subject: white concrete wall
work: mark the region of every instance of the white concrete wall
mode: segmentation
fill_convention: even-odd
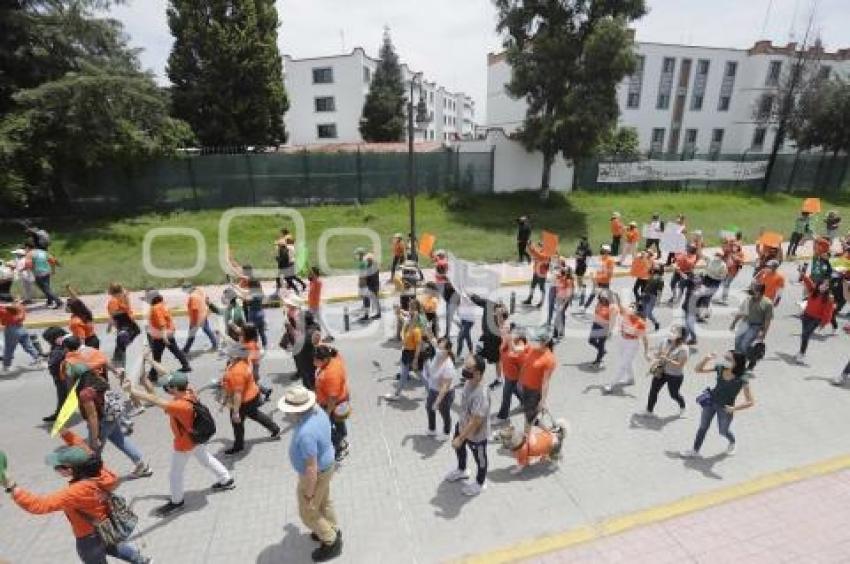
[[[359,132],[359,122],[370,84],[364,80],[364,67],[368,67],[373,77],[378,60],[368,56],[362,48],[357,47],[349,54],[325,57],[298,59],[284,55],[284,82],[290,102],[290,108],[283,118],[289,135],[288,145],[344,143],[362,142]],[[422,84],[429,112],[433,112],[433,120],[422,130],[417,130],[415,139],[440,141],[462,130],[465,94],[451,91],[425,78]],[[312,84],[312,70],[321,67],[333,68],[333,84]],[[320,96],[334,96],[336,112],[316,112],[314,99]],[[322,123],[334,123],[337,127],[337,139],[318,139],[317,126]],[[405,85],[405,94],[409,95],[409,83],[415,72],[405,64],[401,64],[402,74]],[[417,84],[414,88],[414,105],[419,101],[420,90]],[[452,107],[444,110],[443,99],[452,101]],[[449,124],[444,125],[444,114]]]
[[[753,136],[757,128],[765,124],[757,124],[753,113],[762,95],[777,89],[765,86],[771,60],[782,60],[784,72],[793,64],[793,57],[780,52],[750,54],[747,49],[730,49],[638,42],[636,52],[644,57],[643,79],[639,108],[627,108],[628,78],[619,85],[617,93],[620,107],[620,124],[638,129],[641,151],[649,152],[653,128],[665,129],[664,152],[669,141],[680,71],[683,59],[691,58],[691,68],[686,95],[686,103],[682,121],[678,152],[682,153],[686,129],[697,129],[696,153],[709,153],[713,130],[717,128],[725,130],[721,153],[745,153],[756,154],[770,152],[775,131],[769,126],[762,151],[752,149]],[[515,100],[506,94],[505,86],[511,79],[510,67],[501,55],[489,55],[488,60],[488,82],[486,116],[485,123],[487,127],[499,127],[510,133],[522,124],[527,106],[524,99]],[[663,60],[667,56],[675,59],[674,79],[669,108],[660,110],[656,108]],[[736,61],[738,65],[729,111],[719,111],[720,91],[727,61]],[[691,103],[699,59],[709,60],[709,69],[702,110],[691,110]],[[850,75],[850,58],[844,57],[825,57],[821,64],[830,66],[833,74]],[[787,141],[784,152],[794,152],[793,144]]]
[[[486,152],[495,148],[494,159],[494,191],[499,192],[508,192],[527,189],[536,189],[540,187],[543,165],[543,155],[538,152],[529,153],[519,142],[510,139],[500,130],[489,130],[485,139],[463,141],[458,144],[460,152]],[[551,171],[550,185],[552,190],[568,192],[572,190],[573,168],[560,155],[556,160]]]

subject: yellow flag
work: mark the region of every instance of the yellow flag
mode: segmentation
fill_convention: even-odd
[[[78,410],[79,402],[77,394],[77,387],[78,379],[73,388],[69,392],[67,397],[56,419],[53,427],[51,431],[51,436],[56,436],[76,411]]]

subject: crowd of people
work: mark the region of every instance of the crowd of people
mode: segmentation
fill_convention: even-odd
[[[688,406],[681,392],[690,359],[698,353],[698,325],[711,318],[712,303],[727,304],[732,283],[752,258],[752,280],[729,325],[734,334],[727,351],[701,355],[694,372],[714,375],[714,383],[696,398],[701,411],[694,444],[680,453],[683,458],[697,457],[715,415],[730,456],[737,450],[731,426],[735,414],[756,404],[749,379],[765,352],[776,308],[789,289],[779,268],[784,258],[782,244],[759,238],[754,257],[745,255],[743,233],[727,233],[719,250],[707,251],[701,231],[689,231],[684,215],[666,223],[655,214],[642,233],[616,211],[611,216],[611,238],[594,251],[586,236],[581,238],[572,256],[547,253],[542,241],[534,241],[530,217],[517,219],[517,260],[531,262],[531,281],[524,305],[529,311],[546,306],[543,325],[525,327],[510,306],[493,296],[453,288],[448,253],[441,248],[427,254],[435,268],[430,281],[419,267],[415,241],[396,233],[392,241],[393,258],[387,282],[396,285],[398,302],[393,305],[394,339],[400,348],[399,372],[386,401],[402,400],[415,379],[424,385],[426,433],[436,440],[451,440],[457,462],[444,480],[463,483],[463,495],[478,496],[487,486],[489,443],[499,439],[517,460],[512,472],[558,457],[568,426],[552,416],[551,388],[559,346],[568,333],[567,311],[590,329],[587,341],[595,353],[588,366],[601,371],[613,343],[619,361],[604,394],[635,384],[639,352],[645,359],[651,379],[643,417],[654,417],[659,393],[666,387],[681,416]],[[111,358],[102,351],[91,309],[72,287],[66,286],[67,325],[46,328],[40,338],[24,328],[27,301],[33,299],[28,280],[43,292],[48,307],[62,307],[63,301],[51,291],[50,278],[58,262],[49,252],[49,237],[44,230],[31,228],[20,255],[23,300],[12,299],[11,286],[1,287],[0,323],[4,332],[3,370],[9,370],[18,345],[31,357],[34,369],[47,368],[56,387],[56,402],[44,422],[56,422],[71,393],[76,395],[88,438],[63,430],[65,445],[49,456],[49,463],[69,484],[50,496],[24,490],[9,474],[0,475],[4,487],[18,505],[30,513],[66,512],[83,562],[105,562],[106,554],[130,562],[150,562],[117,526],[105,533],[103,522],[132,522],[132,512],[122,508],[116,475],[99,456],[110,442],[131,461],[130,479],[148,478],[154,471],[132,438],[134,420],[148,408],[158,407],[168,418],[172,436],[169,501],[156,511],[163,518],[183,510],[185,465],[192,456],[213,475],[212,492],[234,490],[237,481],[206,445],[216,431],[214,419],[190,380],[192,352],[201,331],[220,360],[220,375],[212,383],[216,400],[230,415],[234,440],[223,456],[243,456],[246,418],[260,425],[276,441],[282,429],[263,408],[274,392],[261,367],[266,351],[273,347],[265,311],[271,301],[251,265],[239,263],[230,253],[231,282],[216,303],[192,281],[183,282],[189,327],[182,345],[163,295],[153,287],[145,292],[146,314],[140,324],[126,289],[117,281],[108,287],[107,332],[116,332]],[[322,313],[322,275],[316,267],[308,268],[306,283],[297,267],[295,238],[284,228],[274,244],[278,273],[275,296],[284,311],[279,347],[291,353],[296,370],[277,407],[293,425],[288,456],[298,477],[297,499],[300,517],[317,543],[312,560],[327,561],[342,553],[342,536],[329,491],[334,472],[349,454],[348,419],[352,411],[347,366]],[[796,362],[804,363],[812,333],[826,327],[838,328],[837,317],[850,294],[850,273],[833,265],[835,257],[850,260],[850,238],[838,238],[838,214],[827,214],[825,237],[814,236],[807,213],[796,221],[787,252],[791,257],[810,239],[814,258],[799,269],[802,335]],[[359,295],[362,300],[359,321],[369,323],[382,317],[379,259],[362,249],[355,250]],[[654,348],[648,337],[662,328],[654,312],[663,303],[683,313]],[[146,339],[136,373],[128,374],[128,349],[145,332]],[[630,292],[617,292],[611,287],[617,276],[630,276]],[[522,429],[511,427],[510,416],[514,400],[522,413]],[[162,362],[167,349],[180,368],[171,371]],[[850,362],[834,383],[843,384],[850,374]],[[473,344],[472,333],[480,314],[479,340]],[[468,463],[470,453],[477,469],[473,478]],[[493,366],[493,379],[487,383],[487,366]]]

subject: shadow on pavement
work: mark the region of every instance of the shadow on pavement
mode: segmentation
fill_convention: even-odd
[[[551,461],[534,464],[524,468],[522,472],[518,474],[511,474],[511,467],[505,468],[501,468],[488,472],[487,479],[495,483],[524,482],[544,477],[552,474],[558,471],[558,463]]]
[[[183,515],[201,510],[208,505],[208,496],[227,492],[215,492],[210,489],[199,489],[185,492],[184,501],[185,504],[183,509],[166,517],[158,517],[156,514],[156,508],[151,509],[147,515],[157,520],[146,528],[136,531],[130,540],[133,541],[137,540],[168,524]],[[162,501],[157,506],[167,503],[170,499],[169,494],[149,494],[151,495],[137,496],[133,497],[129,502],[132,509],[139,501],[152,500]]]
[[[434,514],[437,517],[445,519],[455,519],[459,514],[464,505],[470,502],[473,498],[464,495],[461,490],[465,482],[464,481],[454,482],[448,482],[444,480],[440,482],[434,497],[429,501],[436,509]]]
[[[406,446],[408,442],[412,442],[414,451],[420,454],[422,459],[430,458],[440,449],[443,444],[449,441],[441,441],[436,437],[432,437],[427,435],[415,434],[409,434],[404,437],[401,442],[401,446]]]
[[[418,408],[420,403],[424,402],[423,398],[411,398],[402,395],[396,399],[387,399],[384,394],[377,396],[377,404],[380,405],[382,401],[389,406],[401,411],[412,411]]]
[[[634,429],[643,429],[655,431],[661,431],[671,422],[681,419],[681,417],[677,415],[673,415],[665,417],[648,417],[637,414],[631,414],[629,428]]]
[[[822,381],[828,384],[832,387],[838,389],[846,391],[850,391],[850,386],[847,385],[847,383],[843,384],[839,384],[835,383],[834,379],[829,377],[817,376],[808,376],[803,378],[803,380],[808,381]]]
[[[704,477],[716,480],[723,480],[722,476],[713,471],[714,465],[728,457],[727,453],[722,453],[709,457],[683,458],[678,452],[670,451],[665,451],[665,455],[670,459],[681,460],[686,468],[696,470],[703,474]]]
[[[288,523],[284,528],[284,535],[280,543],[269,546],[261,551],[256,560],[256,564],[274,564],[286,562],[311,562],[310,554],[318,545],[311,540],[308,534],[303,534],[296,525],[292,523]]]
[[[601,365],[597,366],[593,365],[591,361],[586,362],[571,364],[564,363],[562,366],[569,367],[574,367],[585,373],[594,374],[600,373],[605,371],[605,367]]]
[[[585,395],[592,390],[599,390],[601,396],[608,397],[614,397],[636,399],[636,396],[626,391],[624,386],[620,385],[614,386],[611,392],[605,392],[605,385],[599,384],[592,384],[585,387],[581,394]]]

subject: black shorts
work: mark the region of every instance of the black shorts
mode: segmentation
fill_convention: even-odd
[[[486,361],[492,364],[498,363],[500,360],[500,355],[501,337],[493,336],[488,337],[483,335],[480,340],[482,344],[480,353]]]
[[[537,417],[538,413],[538,409],[542,396],[540,391],[536,390],[522,389],[522,399],[521,404],[526,420],[531,425]]]

